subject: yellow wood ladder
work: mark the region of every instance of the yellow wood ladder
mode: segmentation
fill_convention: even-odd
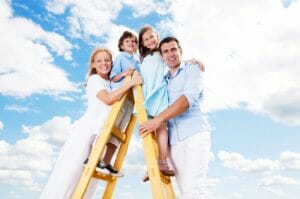
[[[113,166],[118,170],[121,169],[136,123],[137,118],[140,123],[148,120],[146,111],[143,107],[143,98],[142,89],[139,84],[127,92],[119,101],[115,102],[107,119],[102,128],[100,133],[90,154],[88,163],[86,164],[79,181],[72,195],[72,199],[82,199],[86,191],[91,178],[97,178],[106,181],[106,187],[102,196],[103,199],[111,199],[117,182],[117,177],[102,174],[95,171],[96,166],[102,156],[107,142],[112,135],[119,139],[121,143],[116,155],[116,159]],[[172,184],[170,178],[161,174],[157,164],[158,148],[154,133],[151,133],[142,139],[146,163],[151,186],[152,198],[157,199],[175,199],[175,196]],[[132,114],[135,106],[136,114]]]

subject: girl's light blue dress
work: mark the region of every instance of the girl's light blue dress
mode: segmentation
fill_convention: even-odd
[[[144,106],[147,111],[147,114],[154,117],[164,110],[168,107],[167,82],[165,81],[164,76],[167,70],[167,68],[163,62],[159,52],[154,52],[152,55],[150,54],[145,57],[142,62],[140,66],[140,72],[143,78],[143,85],[142,85],[144,97]]]

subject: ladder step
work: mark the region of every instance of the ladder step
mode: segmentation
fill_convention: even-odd
[[[115,177],[110,175],[106,175],[95,171],[92,177],[98,179],[104,180],[107,181],[111,181],[117,178]]]
[[[112,131],[112,133],[117,139],[123,143],[125,143],[126,139],[126,137],[127,137],[125,133],[121,132],[122,131],[118,128],[114,127]]]

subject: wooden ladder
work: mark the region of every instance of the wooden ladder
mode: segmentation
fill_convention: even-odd
[[[103,154],[106,144],[112,135],[119,139],[121,144],[119,149],[117,152],[114,166],[117,170],[121,169],[136,123],[137,118],[140,123],[147,121],[148,117],[146,111],[143,107],[143,97],[141,85],[137,85],[131,89],[118,101],[114,103],[107,119],[104,124],[93,148],[90,154],[88,163],[86,164],[81,176],[73,193],[72,199],[82,199],[86,191],[91,178],[97,178],[106,181],[106,187],[102,196],[103,199],[111,199],[118,179],[119,178],[99,173],[95,171],[96,166]],[[158,146],[153,132],[142,139],[145,158],[151,187],[152,197],[155,199],[175,199],[175,196],[172,184],[170,178],[161,174],[157,164]],[[134,106],[137,113],[133,114]],[[126,82],[131,77],[126,77]]]

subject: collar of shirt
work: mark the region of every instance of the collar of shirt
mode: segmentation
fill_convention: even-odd
[[[120,53],[125,57],[130,58],[128,59],[132,59],[135,57],[133,55],[127,52],[123,51]]]
[[[164,77],[167,81],[171,78],[173,78],[177,76],[180,72],[181,71],[182,71],[186,64],[185,64],[182,60],[178,69],[173,76],[170,71],[169,69],[166,74],[165,73]]]

